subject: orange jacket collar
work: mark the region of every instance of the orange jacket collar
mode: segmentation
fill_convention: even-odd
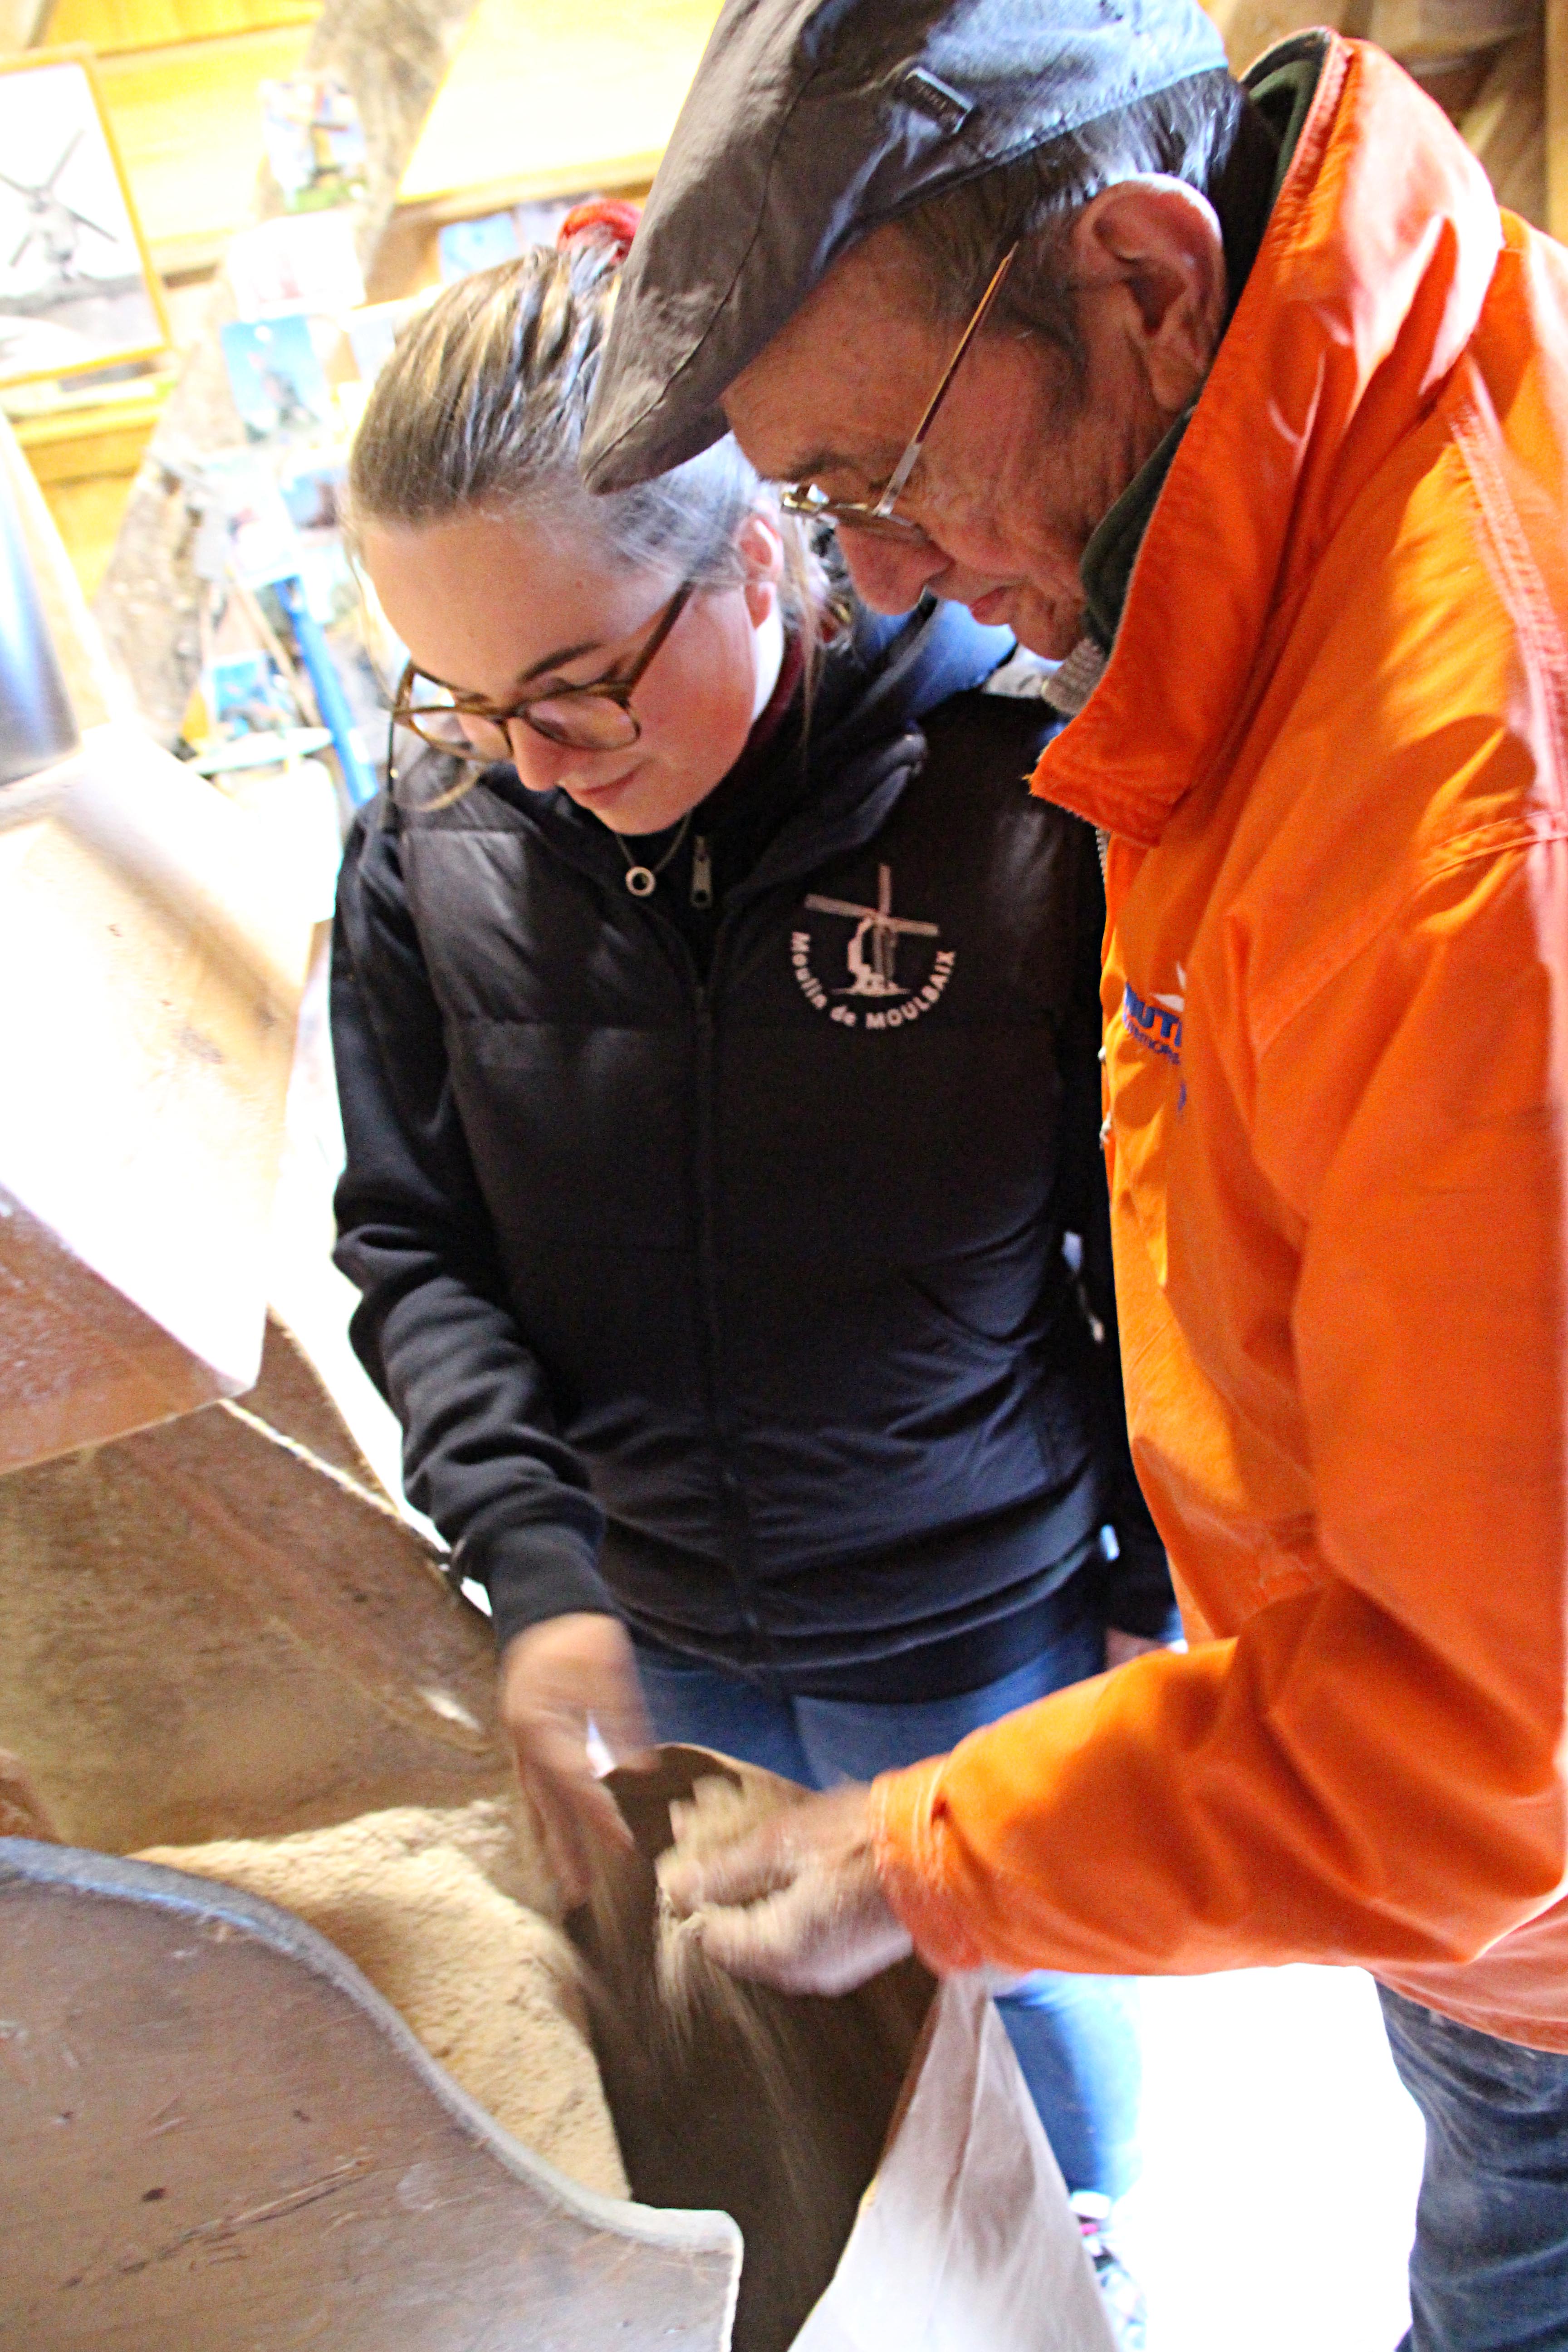
[[[1245,710],[1275,616],[1288,613],[1359,489],[1424,410],[1473,334],[1501,246],[1500,215],[1483,171],[1439,110],[1382,51],[1332,35],[1317,91],[1256,261],[1141,548],[1113,654],[1090,702],[1040,761],[1034,789],[1112,833],[1152,847],[1177,803],[1208,769]]]

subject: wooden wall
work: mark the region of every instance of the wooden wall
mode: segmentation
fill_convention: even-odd
[[[402,183],[401,202],[371,285],[374,299],[387,299],[434,278],[438,226],[530,197],[647,185],[715,15],[719,0],[596,0],[574,9],[561,0],[481,0]],[[177,335],[249,202],[262,152],[258,83],[294,71],[302,58],[314,11],[312,0],[0,0],[0,48],[25,41],[86,42],[97,49],[105,92],[154,260],[170,285]],[[157,383],[102,415],[22,421],[19,427],[87,586],[95,584],[160,396]],[[1545,152],[1531,184],[1544,184],[1542,210],[1561,236],[1568,232],[1568,0],[1545,0]],[[1372,0],[1207,0],[1242,65],[1261,44],[1302,23],[1351,18]]]
[[[370,286],[374,299],[389,299],[435,279],[438,226],[519,201],[601,188],[646,189],[716,13],[719,0],[599,0],[579,11],[553,0],[482,0],[403,182],[402,200]],[[82,42],[97,50],[99,73],[153,257],[170,289],[176,336],[200,308],[203,287],[247,211],[263,151],[258,84],[293,72],[302,60],[315,11],[312,0],[56,0],[35,31],[35,46]],[[96,587],[166,383],[154,378],[131,398],[94,410],[16,418],[17,427],[88,592]],[[0,47],[19,46],[20,16],[8,45],[0,18]]]

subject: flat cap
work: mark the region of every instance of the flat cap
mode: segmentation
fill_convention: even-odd
[[[625,268],[580,456],[591,488],[611,490],[649,478],[697,454],[727,430],[720,404],[727,386],[780,331],[844,250],[913,205],[1129,104],[1226,62],[1221,39],[1195,0],[726,0],[673,131]]]

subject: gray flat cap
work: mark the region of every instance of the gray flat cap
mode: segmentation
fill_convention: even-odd
[[[681,110],[626,265],[580,457],[585,479],[601,491],[645,479],[698,453],[727,430],[720,404],[727,386],[774,336],[845,249],[912,205],[1123,106],[1226,62],[1219,36],[1194,0],[726,0]]]

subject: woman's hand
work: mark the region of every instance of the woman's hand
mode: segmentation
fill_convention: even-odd
[[[500,1661],[499,1712],[512,1746],[523,1790],[532,1804],[563,1902],[569,1908],[585,1899],[591,1889],[595,1844],[631,1845],[631,1835],[612,1797],[595,1777],[586,1751],[589,1720],[616,1763],[642,1763],[652,1740],[631,1643],[618,1619],[600,1613],[574,1612],[539,1622],[510,1641]]]

